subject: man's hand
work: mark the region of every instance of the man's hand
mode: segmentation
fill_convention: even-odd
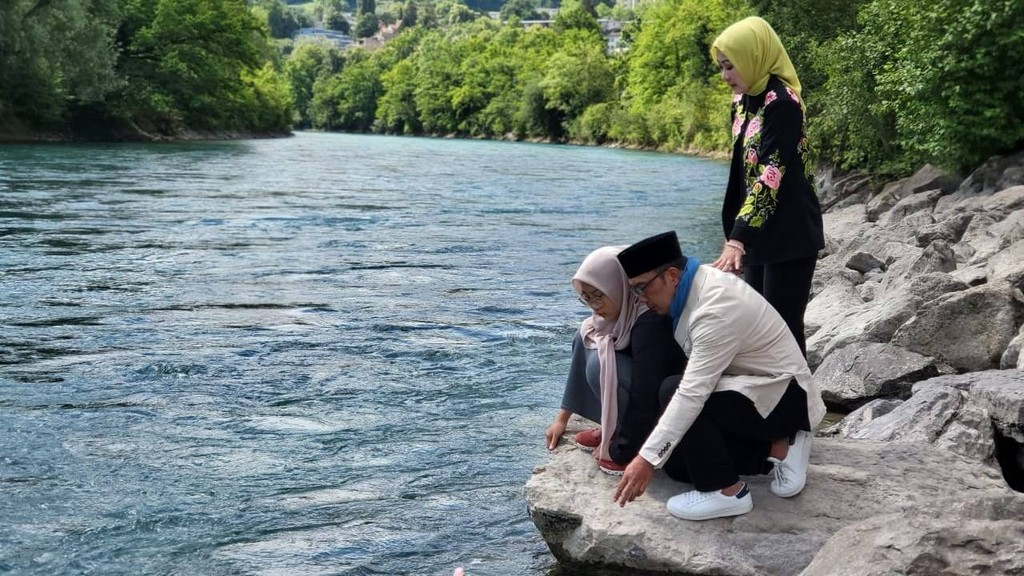
[[[613,502],[618,502],[620,507],[624,507],[626,503],[631,502],[644,493],[653,475],[654,467],[638,454],[626,468],[620,481],[616,487],[613,497]]]

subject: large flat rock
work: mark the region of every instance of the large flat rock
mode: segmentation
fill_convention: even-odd
[[[769,476],[746,477],[754,498],[754,511],[739,517],[699,522],[679,520],[669,515],[664,506],[669,497],[692,488],[668,478],[659,470],[646,494],[623,509],[611,501],[617,478],[601,473],[591,455],[565,442],[551,455],[549,462],[537,468],[525,487],[530,516],[565,570],[587,575],[650,574],[757,576],[798,574],[809,564],[828,539],[840,529],[878,515],[895,513],[941,499],[963,500],[973,497],[1011,493],[999,472],[928,444],[815,438],[807,488],[793,499],[777,498],[768,491]]]

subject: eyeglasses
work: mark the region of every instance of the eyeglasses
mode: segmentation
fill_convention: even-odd
[[[640,283],[630,287],[630,291],[637,297],[646,297],[646,291],[653,282],[667,271],[667,268],[664,268],[648,281]]]
[[[606,296],[606,295],[600,292],[595,292],[591,294],[584,292],[582,292],[578,298],[579,301],[586,306],[596,309],[601,306]]]

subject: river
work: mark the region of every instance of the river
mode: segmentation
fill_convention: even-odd
[[[677,229],[685,251],[705,260],[715,256],[720,240],[719,209],[728,168],[723,162],[647,152],[519,143],[303,133],[286,139],[168,144],[2,146],[0,154],[0,574],[49,576],[78,574],[445,575],[462,565],[470,576],[543,575],[555,564],[526,513],[522,486],[546,456],[542,436],[560,401],[573,333],[585,313],[568,282],[583,256],[602,244],[626,244],[665,230]]]

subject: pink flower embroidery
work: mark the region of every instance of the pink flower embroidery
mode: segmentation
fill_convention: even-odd
[[[764,167],[761,176],[761,180],[770,188],[777,191],[781,183],[782,173],[774,166],[768,165]]]
[[[739,102],[742,98],[742,94],[733,94],[732,99],[732,103],[735,104]]]
[[[791,88],[787,86],[786,90],[789,96],[795,101],[799,103],[800,100],[798,96]]]
[[[745,134],[745,138],[750,138],[755,135],[759,133],[761,128],[761,122],[759,117],[754,117],[750,122],[747,127]]]
[[[746,160],[747,164],[756,165],[758,161],[758,156],[756,151],[754,148],[750,148],[747,153]]]
[[[738,135],[742,129],[742,125],[744,120],[743,115],[737,114],[734,121],[732,128],[732,132],[734,136]]]
[[[764,105],[767,106],[777,99],[777,95],[775,91],[768,91],[765,97]]]

